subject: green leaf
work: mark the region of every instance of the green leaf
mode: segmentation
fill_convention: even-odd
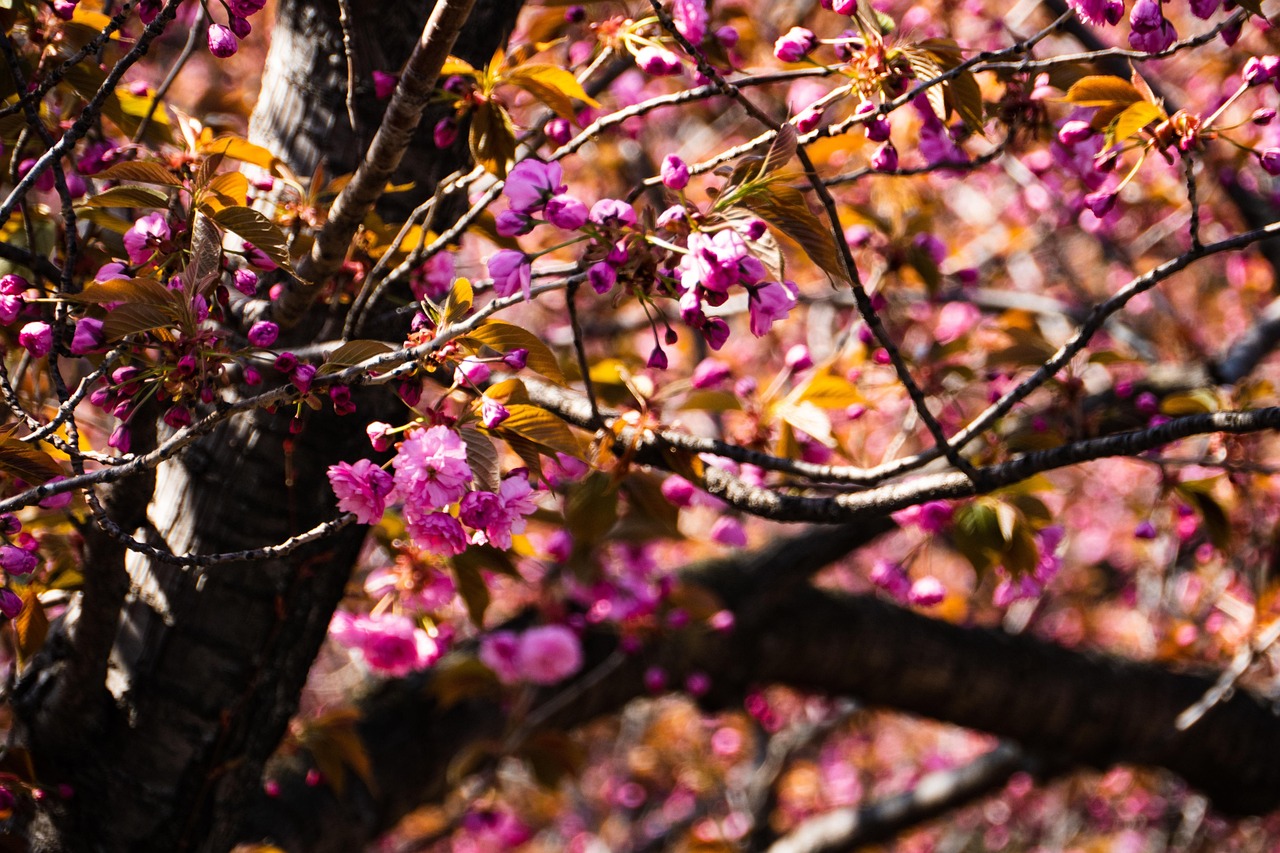
[[[221,227],[253,245],[269,257],[273,262],[286,269],[292,271],[288,254],[286,237],[280,228],[260,212],[244,206],[231,206],[214,212],[212,218]]]
[[[612,477],[601,472],[593,472],[584,479],[573,485],[569,493],[565,513],[566,529],[573,535],[574,541],[589,544],[603,541],[618,520],[618,492]]]
[[[339,372],[345,368],[357,365],[369,359],[394,351],[394,347],[381,341],[371,340],[354,340],[343,344],[333,351],[323,365],[318,369],[317,373],[323,375]]]
[[[32,485],[40,485],[55,477],[63,474],[62,467],[47,453],[27,443],[9,436],[0,442],[0,469],[20,478]]]
[[[465,603],[469,617],[475,627],[482,630],[484,623],[484,616],[490,601],[490,593],[478,567],[469,562],[455,560],[452,565],[459,594]]]
[[[534,62],[514,68],[503,77],[503,82],[523,88],[565,120],[576,123],[578,113],[572,101],[577,100],[596,108],[600,104],[586,92],[571,72],[554,65]]]
[[[507,406],[510,415],[501,425],[491,432],[503,436],[514,434],[534,443],[549,451],[564,453],[579,459],[583,458],[583,451],[577,439],[566,424],[548,411],[537,406],[526,404],[512,404]]]
[[[830,231],[819,218],[811,212],[802,193],[792,187],[779,183],[773,183],[747,196],[742,203],[766,222],[801,245],[808,257],[836,281],[848,281],[837,247]]]
[[[1106,142],[1108,146],[1124,141],[1136,135],[1151,122],[1164,118],[1164,110],[1157,105],[1146,101],[1139,101],[1128,106],[1111,121],[1106,130]]]
[[[176,319],[174,312],[155,305],[142,303],[127,303],[112,310],[104,320],[104,333],[109,341],[116,341],[134,334],[164,330],[173,325]],[[172,336],[166,333],[160,336],[167,339]]]
[[[496,493],[499,489],[501,482],[500,462],[498,452],[492,439],[472,427],[461,427],[459,433],[466,447],[468,464],[472,471],[479,486],[483,489]]]
[[[94,282],[86,285],[80,293],[67,295],[66,299],[83,304],[138,303],[160,306],[172,306],[178,297],[176,293],[152,278],[137,278],[135,279],[113,279],[103,282]]]
[[[514,159],[516,152],[516,132],[510,117],[502,106],[492,100],[479,103],[473,112],[469,138],[470,148],[474,161],[499,178],[505,178],[508,167]]]
[[[184,184],[182,180],[161,164],[151,161],[127,161],[113,165],[94,176],[97,180],[110,181],[128,180],[138,183],[183,188]]]
[[[105,190],[75,206],[77,211],[94,208],[121,208],[166,209],[170,203],[168,193],[145,186],[121,185]]]
[[[29,589],[23,596],[23,609],[13,621],[13,628],[15,633],[17,657],[20,663],[30,660],[42,647],[47,636],[49,627],[49,621],[35,589]]]
[[[462,339],[475,346],[482,345],[504,354],[518,348],[528,349],[527,365],[538,373],[556,382],[563,384],[565,377],[554,354],[540,338],[522,327],[501,320],[489,320]]]

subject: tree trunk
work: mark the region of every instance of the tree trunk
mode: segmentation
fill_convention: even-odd
[[[15,703],[43,783],[71,783],[77,795],[37,817],[37,849],[124,851],[224,851],[235,842],[244,804],[260,786],[262,766],[280,741],[364,538],[364,528],[353,527],[281,559],[192,569],[122,550],[106,537],[91,532],[85,596],[48,656],[24,675]],[[291,411],[237,416],[158,470],[145,521],[115,500],[113,517],[139,538],[177,554],[204,554],[270,546],[332,517],[336,511],[324,471],[329,465],[369,454],[363,428],[377,399],[362,394],[360,416],[342,418],[308,411],[302,433],[290,435]],[[395,71],[407,57],[433,4],[390,0],[353,4],[349,35],[356,59],[356,131],[347,119],[347,69],[337,0],[281,0],[253,135],[304,176],[322,159],[330,176],[352,170],[383,109],[371,94],[371,70]],[[509,34],[521,3],[510,0],[480,0],[455,52],[481,64]],[[431,195],[436,179],[464,165],[465,148],[441,153],[431,145],[429,124],[417,155],[408,157],[404,177],[416,183],[397,203],[414,204]],[[110,656],[76,643],[79,630],[109,639]]]

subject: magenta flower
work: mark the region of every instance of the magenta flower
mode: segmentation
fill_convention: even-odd
[[[1096,25],[1114,25],[1118,23],[1123,14],[1124,8],[1122,0],[1068,0],[1067,5],[1076,11],[1079,18],[1085,22]]]
[[[661,168],[661,179],[664,185],[670,189],[678,191],[686,187],[690,179],[688,166],[681,158],[674,154],[669,154],[664,158]]]
[[[750,320],[750,328],[754,336],[760,337],[766,334],[774,322],[785,318],[798,301],[798,289],[793,282],[788,281],[783,283],[771,282],[752,290],[748,305]]]
[[[11,619],[15,619],[23,610],[23,601],[17,594],[6,588],[0,588],[0,613]]]
[[[255,296],[258,283],[258,275],[251,270],[245,269],[239,269],[234,272],[233,277],[233,282],[237,291],[247,296]]]
[[[981,317],[981,310],[970,303],[960,302],[951,302],[944,306],[939,313],[938,321],[934,331],[934,337],[941,344],[946,345],[958,339],[969,332]]]
[[[559,625],[548,625],[533,628],[521,634],[516,661],[518,672],[523,679],[535,684],[550,685],[563,680],[579,670],[584,662],[581,644],[576,634],[566,627]]]
[[[636,215],[632,206],[620,200],[607,198],[597,201],[590,210],[590,221],[602,227],[618,227],[634,225],[636,221]]]
[[[414,431],[400,446],[394,461],[396,490],[407,506],[423,512],[445,507],[462,497],[473,476],[468,463],[465,444],[458,435],[444,426],[437,425]]]
[[[372,72],[372,77],[374,85],[375,97],[380,100],[384,100],[390,98],[396,87],[398,82],[398,76],[381,71],[376,70]]]
[[[1151,53],[1159,52],[1168,48],[1177,38],[1176,31],[1164,16],[1159,0],[1137,0],[1130,12],[1131,31],[1128,39],[1133,48]]]
[[[366,434],[374,450],[378,452],[384,452],[390,449],[392,441],[391,436],[392,425],[379,421],[371,421],[366,428]]]
[[[274,322],[264,320],[254,323],[248,333],[248,341],[256,347],[268,347],[275,342],[279,334],[279,327]]]
[[[587,273],[588,279],[596,293],[601,294],[608,292],[616,283],[617,273],[613,266],[601,260],[588,268]]]
[[[546,221],[559,228],[566,230],[576,230],[586,223],[588,216],[588,210],[585,204],[574,197],[564,194],[557,194],[549,199],[546,203],[543,214]]]
[[[460,383],[467,382],[477,385],[488,381],[491,375],[491,370],[487,364],[474,357],[469,356],[460,361],[455,370],[455,381]]]
[[[673,0],[672,7],[672,15],[678,31],[695,46],[700,45],[705,37],[709,20],[709,16],[704,0]]]
[[[562,184],[562,168],[558,162],[545,163],[535,159],[527,159],[519,162],[509,171],[502,191],[508,198],[512,209],[519,212],[528,213],[535,211],[542,207],[549,198],[564,191],[567,187]]]
[[[499,236],[506,237],[522,236],[531,232],[538,223],[529,215],[512,209],[508,209],[499,213],[495,219],[495,229]]]
[[[774,48],[774,56],[782,62],[794,63],[799,61],[816,48],[818,41],[813,32],[803,27],[796,26],[777,39]]]
[[[371,669],[378,673],[396,677],[427,667],[440,657],[441,648],[407,616],[386,612],[375,615],[355,615],[339,610],[332,619],[329,630],[333,639],[340,644],[354,650]]]
[[[1094,135],[1095,131],[1087,121],[1079,120],[1072,120],[1064,123],[1058,133],[1058,139],[1063,145],[1072,146]]]
[[[716,519],[709,533],[709,538],[719,544],[735,548],[744,548],[748,542],[745,530],[739,520],[731,516],[721,515]]]
[[[870,163],[872,169],[882,172],[892,172],[898,169],[899,161],[898,152],[891,142],[884,142],[873,154]]]
[[[705,358],[695,368],[691,380],[692,387],[696,389],[714,388],[728,379],[731,373],[730,367],[726,362],[713,358]]]
[[[153,212],[140,218],[123,237],[123,242],[131,263],[136,265],[148,261],[153,255],[172,235],[164,214],[159,212]]]
[[[34,554],[21,548],[11,545],[0,546],[0,567],[9,575],[23,576],[31,574],[37,568],[39,561]]]
[[[328,477],[332,488],[338,499],[338,506],[341,511],[354,513],[361,524],[375,524],[380,520],[385,510],[386,502],[394,487],[392,476],[368,459],[362,459],[353,464],[342,462],[328,468]]]
[[[529,352],[527,348],[517,347],[507,352],[503,357],[504,364],[511,369],[517,371],[524,369],[527,363]]]
[[[480,419],[483,426],[488,429],[495,429],[510,417],[510,412],[503,404],[485,395],[481,400],[481,414]]]
[[[493,280],[495,292],[502,297],[511,296],[522,290],[527,301],[531,296],[531,266],[528,256],[519,251],[502,249],[489,258],[487,265],[489,273]]]
[[[945,598],[945,590],[939,580],[932,576],[926,576],[915,581],[908,590],[907,599],[912,604],[923,607],[932,607],[942,602]]]
[[[451,116],[446,116],[438,121],[433,130],[433,143],[437,148],[442,149],[450,147],[457,139],[459,132],[459,127],[456,120]]]
[[[235,54],[238,49],[238,41],[233,31],[226,26],[216,23],[209,26],[207,36],[208,46],[210,53],[219,58],[226,58]]]
[[[7,325],[15,321],[18,317],[25,303],[21,295],[15,294],[0,294],[0,324]]]
[[[1260,153],[1259,157],[1262,167],[1269,175],[1276,176],[1280,176],[1280,148],[1268,148]]]
[[[227,5],[231,12],[236,15],[242,17],[248,17],[262,10],[266,4],[266,0],[228,0]]]
[[[649,46],[641,49],[635,55],[636,64],[644,72],[652,76],[671,76],[681,73],[682,67],[679,56],[664,48]]]
[[[466,550],[468,543],[465,531],[457,519],[445,512],[423,512],[421,507],[406,503],[405,510],[406,526],[413,541],[417,546],[430,553],[441,556],[455,556]]]
[[[305,394],[308,393],[317,371],[316,366],[308,363],[300,363],[295,367],[291,373],[290,378],[291,383],[300,391]]]
[[[83,355],[103,348],[106,344],[106,339],[103,321],[95,318],[83,317],[76,324],[70,348],[73,355]],[[0,297],[0,322],[3,322],[3,312],[4,300],[8,297]]]
[[[20,345],[24,347],[34,357],[39,358],[48,354],[52,348],[52,328],[48,323],[41,321],[33,321],[23,326],[19,333],[18,340]]]
[[[909,593],[911,582],[901,565],[887,560],[876,560],[869,574],[869,579],[874,585],[887,593],[892,597],[899,600],[904,600]]]
[[[495,672],[500,681],[505,684],[512,684],[520,681],[520,672],[518,662],[520,643],[519,637],[512,631],[497,631],[482,638],[478,655],[481,662]]]

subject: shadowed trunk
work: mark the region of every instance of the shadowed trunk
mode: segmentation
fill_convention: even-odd
[[[260,788],[262,766],[280,740],[359,551],[365,529],[352,527],[279,560],[190,569],[122,550],[106,537],[90,533],[85,597],[44,659],[25,674],[15,701],[43,783],[71,783],[77,795],[33,817],[35,845],[42,849],[125,851],[223,851],[233,846],[245,804]],[[134,506],[110,505],[114,519],[140,539],[178,554],[208,554],[273,545],[333,517],[335,509],[325,472],[329,465],[369,454],[363,428],[378,401],[372,394],[359,396],[360,416],[343,418],[307,411],[301,434],[289,433],[293,410],[235,417],[159,470],[144,520],[138,512],[148,492],[134,488]],[[323,158],[330,177],[351,170],[375,128],[384,104],[372,96],[371,70],[396,71],[409,55],[433,4],[392,0],[349,4],[356,61],[356,133],[347,119],[347,69],[337,0],[284,0],[279,4],[265,81],[251,134],[304,176]],[[511,31],[520,2],[480,0],[455,50],[474,64],[485,62]],[[433,148],[427,123],[406,163],[404,179],[416,182],[395,204],[412,205],[431,195],[436,178],[465,165],[465,145],[445,153]],[[110,656],[86,654],[75,636],[80,627],[110,639]]]

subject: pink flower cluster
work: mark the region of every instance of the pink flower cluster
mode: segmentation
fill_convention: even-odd
[[[338,610],[330,624],[330,634],[336,642],[354,650],[369,668],[380,674],[396,677],[427,667],[438,659],[442,651],[436,642],[407,616],[386,612],[378,614],[358,615]]]
[[[520,634],[509,631],[499,631],[488,635],[482,640],[479,653],[480,661],[493,670],[503,683],[510,684],[525,682],[540,685],[555,684],[576,673],[583,664],[583,650],[579,639],[573,631],[563,625],[548,625],[532,628]]]
[[[246,38],[252,29],[248,18],[265,8],[266,0],[226,0],[225,6],[228,12],[228,25],[210,24],[207,35],[208,48],[215,57],[224,58],[234,55],[238,49],[238,39]]]
[[[402,502],[405,525],[416,546],[440,555],[458,555],[471,544],[490,544],[503,549],[511,547],[513,535],[524,532],[527,516],[535,510],[534,490],[523,471],[504,478],[497,492],[470,489],[473,478],[465,444],[457,433],[445,426],[438,425],[412,431],[400,444],[392,461],[394,476],[367,459],[334,465],[327,472],[341,511],[354,513],[361,524],[377,524],[390,503]],[[375,446],[386,450],[385,425],[378,424],[378,430],[370,435]],[[448,510],[457,503],[457,515]],[[463,525],[472,528],[470,536]]]
[[[713,233],[693,232],[688,237],[688,251],[681,259],[678,271],[682,293],[680,300],[681,319],[689,326],[700,331],[712,349],[719,350],[728,339],[729,329],[724,319],[708,316],[705,309],[724,304],[733,286],[740,286],[747,291],[751,332],[758,337],[767,334],[773,323],[786,317],[798,302],[798,289],[792,281],[766,281],[767,272],[762,262],[751,253],[743,236],[734,228],[724,228]]]

